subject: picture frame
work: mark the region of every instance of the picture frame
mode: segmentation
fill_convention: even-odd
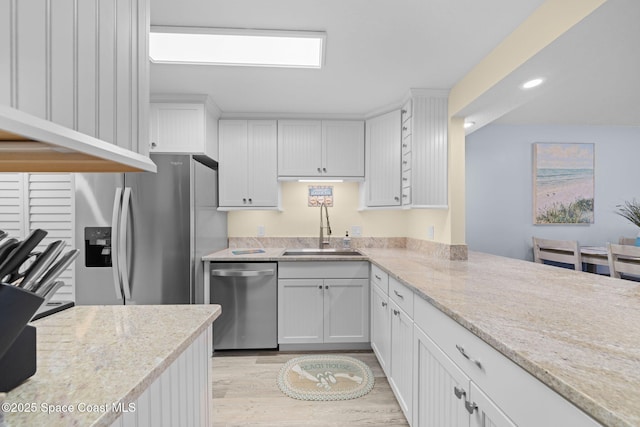
[[[595,158],[595,143],[570,143],[538,142],[533,144],[533,225],[558,224],[594,224]]]

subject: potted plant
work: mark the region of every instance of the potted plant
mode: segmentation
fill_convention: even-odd
[[[625,218],[635,225],[640,228],[640,204],[634,198],[631,202],[626,200],[623,205],[617,205],[618,209],[617,214]],[[640,230],[637,235],[635,245],[640,247]]]

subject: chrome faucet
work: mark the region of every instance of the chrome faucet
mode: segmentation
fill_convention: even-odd
[[[329,215],[327,206],[325,202],[322,202],[320,206],[320,223],[319,244],[319,248],[321,249],[330,247],[330,237],[332,233],[329,221]],[[324,231],[322,211],[323,206],[324,206],[326,217],[326,223],[327,235],[325,240]]]

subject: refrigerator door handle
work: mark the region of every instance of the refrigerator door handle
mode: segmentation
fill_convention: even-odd
[[[119,238],[119,247],[118,249],[120,253],[119,258],[120,263],[119,268],[121,272],[120,275],[125,298],[127,300],[131,299],[131,294],[129,280],[129,273],[127,257],[127,234],[128,222],[131,200],[131,187],[125,187],[123,195],[122,212],[120,217]]]
[[[119,254],[118,245],[119,241],[118,236],[119,236],[118,227],[119,214],[121,210],[122,196],[122,188],[118,187],[116,190],[113,206],[112,221],[112,231],[111,238],[112,248],[111,252],[112,258],[113,280],[117,299],[122,299],[123,297],[121,287],[119,264]]]

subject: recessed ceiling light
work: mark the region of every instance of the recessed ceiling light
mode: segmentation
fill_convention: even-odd
[[[524,89],[528,89],[536,87],[543,83],[543,79],[541,78],[537,78],[528,81],[523,84],[522,87]]]
[[[155,63],[201,64],[249,66],[312,68],[322,68],[327,34],[322,32],[226,29],[191,27],[160,27],[152,26],[149,43],[150,58]]]
[[[475,125],[475,122],[473,121],[465,121],[464,124],[464,128],[466,129],[470,128]]]

